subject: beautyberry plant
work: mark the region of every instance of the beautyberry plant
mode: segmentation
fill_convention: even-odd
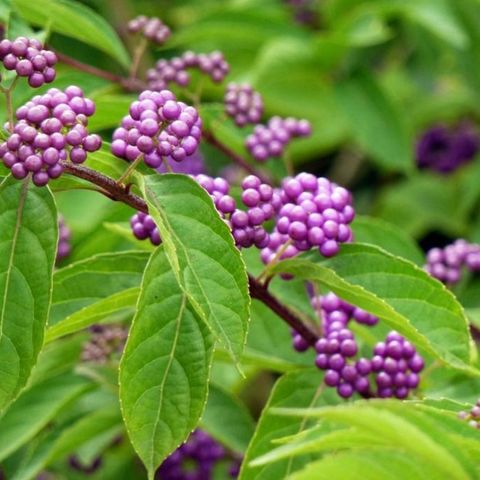
[[[0,477],[14,480],[79,478],[170,480],[277,480],[410,478],[479,479],[480,379],[477,347],[480,342],[478,187],[477,75],[467,72],[478,42],[473,0],[403,5],[387,10],[371,2],[294,2],[167,2],[161,10],[152,2],[119,4],[115,9],[92,8],[74,0],[17,0],[0,7],[0,93],[2,98],[0,140]],[[439,72],[445,63],[452,68],[445,77]],[[441,59],[433,70],[430,58]]]

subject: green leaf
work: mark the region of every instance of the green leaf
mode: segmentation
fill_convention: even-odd
[[[367,243],[380,247],[392,254],[402,257],[420,266],[425,263],[424,255],[414,240],[402,230],[393,224],[377,218],[364,216],[357,216],[352,226],[356,242]]]
[[[353,137],[365,152],[382,167],[389,170],[402,171],[410,171],[413,166],[411,147],[411,140],[406,121],[401,112],[373,76],[364,73],[349,78],[336,84],[336,97],[339,106],[350,123],[350,130]]]
[[[6,412],[0,420],[0,460],[4,459],[32,438],[54,418],[62,408],[89,388],[91,384],[83,378],[69,374],[49,379],[36,385],[22,393],[16,401]]]
[[[159,228],[167,257],[182,289],[197,312],[235,360],[238,360],[245,343],[249,318],[249,299],[246,269],[239,251],[235,246],[230,231],[215,209],[212,201],[207,192],[192,179],[185,175],[165,174],[146,177],[144,189],[149,209]]]
[[[53,31],[81,41],[99,49],[113,57],[123,66],[127,68],[130,62],[129,56],[124,46],[115,32],[108,22],[88,7],[71,0],[38,0],[33,3],[28,0],[13,0],[13,4],[16,9],[26,20],[34,25],[48,28]]]
[[[207,405],[201,420],[201,426],[224,445],[236,452],[243,453],[246,449],[250,440],[253,435],[255,425],[253,419],[247,409],[241,402],[219,387],[211,384]]]
[[[272,441],[281,437],[298,433],[311,426],[311,422],[301,418],[273,415],[271,410],[280,407],[297,407],[301,405],[306,408],[328,404],[332,405],[338,403],[338,397],[332,389],[324,390],[318,369],[312,368],[289,373],[283,376],[277,381],[268,401],[264,408],[256,429],[243,461],[239,480],[277,480],[285,478],[292,472],[305,464],[309,460],[309,456],[299,456],[292,460],[288,459],[271,464],[260,466],[249,465],[251,460],[269,452],[272,448]]]
[[[209,373],[212,360],[213,344],[211,335],[179,284],[167,260],[163,247],[159,247],[153,255],[146,269],[136,313],[120,365],[120,397],[123,416],[131,442],[147,469],[151,479],[162,460],[185,440],[198,422],[204,408],[207,394]]]
[[[135,287],[130,289],[124,290],[92,304],[77,311],[51,327],[47,331],[45,340],[47,344],[60,337],[82,330],[91,325],[99,322],[115,314],[119,314],[125,311],[131,311],[135,306],[139,292],[139,288]]]
[[[116,128],[120,124],[123,117],[128,110],[132,102],[138,98],[137,96],[106,94],[93,95],[91,99],[95,101],[96,108],[96,112],[89,120],[89,128],[95,131],[112,128]]]
[[[343,245],[339,255],[320,264],[301,258],[285,260],[272,269],[274,273],[287,272],[304,279],[319,282],[347,301],[362,308],[379,317],[390,326],[407,337],[419,348],[424,349],[444,363],[456,368],[467,370],[474,374],[480,373],[469,366],[473,355],[468,326],[464,311],[451,292],[421,269],[406,260],[394,256],[376,247],[358,244]],[[318,255],[313,258],[315,262],[319,261]]]
[[[57,242],[57,217],[53,198],[48,188],[38,188],[26,181],[21,182],[8,176],[0,186],[0,229],[2,237],[0,248],[0,361],[2,372],[2,380],[0,388],[0,412],[12,402],[27,382],[42,345],[51,297],[52,274]]]
[[[121,292],[127,292],[131,300],[132,290],[139,287],[144,269],[148,259],[148,253],[136,251],[121,252],[97,255],[70,265],[55,272],[54,277],[54,288],[51,312],[49,322],[49,333],[56,324],[62,321],[62,326],[54,328],[53,332],[61,332],[65,325],[74,324],[81,320],[81,314],[74,314],[84,308],[88,314],[93,315],[97,312],[107,311],[116,303],[121,309]],[[50,339],[56,334],[48,333]],[[73,320],[69,320],[73,314]]]
[[[374,435],[387,448],[401,451],[405,455],[426,464],[431,472],[431,479],[443,474],[438,478],[466,479],[475,477],[469,475],[476,469],[461,448],[452,438],[448,436],[444,426],[430,415],[431,409],[426,414],[419,409],[412,408],[408,403],[391,400],[372,400],[368,402],[363,401],[332,407],[301,409],[278,408],[273,413],[280,415],[294,416],[298,418],[317,418],[326,420],[350,427],[356,427],[359,431]]]

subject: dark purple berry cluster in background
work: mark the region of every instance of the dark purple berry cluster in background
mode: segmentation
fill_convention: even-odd
[[[49,89],[46,94],[36,96],[16,111],[17,122],[13,127],[13,131],[5,142],[0,145],[0,157],[7,168],[11,170],[13,176],[18,179],[23,179],[31,172],[34,185],[43,186],[47,184],[49,180],[58,178],[64,171],[63,163],[68,159],[75,164],[83,163],[87,158],[88,152],[96,152],[101,146],[101,137],[95,134],[89,134],[87,130],[88,117],[95,113],[95,106],[92,100],[85,98],[81,89],[75,86],[71,86],[62,91],[55,88]]]
[[[128,31],[131,33],[136,33],[141,32],[145,38],[158,45],[162,45],[167,41],[171,34],[169,27],[164,24],[159,18],[155,17],[150,18],[143,15],[140,15],[129,21],[128,26]]]
[[[465,268],[472,272],[480,271],[480,245],[468,243],[466,240],[460,239],[443,248],[433,248],[427,252],[425,270],[435,278],[448,285],[456,284],[461,279],[462,269]]]
[[[392,331],[387,336],[385,342],[380,342],[375,345],[372,359],[363,357],[357,358],[358,347],[354,334],[348,326],[351,321],[370,327],[378,323],[377,317],[342,300],[332,293],[323,296],[313,296],[311,302],[320,319],[323,335],[315,344],[316,358],[315,363],[318,368],[325,371],[324,381],[327,386],[336,388],[338,394],[344,398],[349,398],[356,392],[365,397],[375,396],[383,398],[394,397],[405,400],[411,390],[419,385],[419,375],[425,364],[413,345],[396,332]],[[310,346],[297,332],[292,332],[294,349],[301,352],[306,351]],[[371,376],[376,387],[372,388]]]
[[[469,412],[461,411],[457,414],[459,419],[467,421],[470,426],[477,429],[480,429],[480,399],[478,399],[475,405],[471,408]]]
[[[144,240],[148,238],[153,245],[159,245],[161,242],[159,231],[152,217],[142,212],[139,211],[131,217],[130,221],[131,229],[135,237],[139,240]]]
[[[338,253],[340,243],[352,241],[352,234],[349,224],[353,221],[355,214],[352,204],[351,194],[344,188],[339,186],[325,178],[318,178],[308,173],[301,173],[293,178],[285,179],[279,192],[281,203],[274,230],[270,235],[270,242],[261,252],[262,261],[267,264],[273,261],[278,254],[281,259],[293,257],[301,251],[306,251],[316,247],[324,257],[330,257]]]
[[[166,89],[159,92],[146,90],[139,95],[138,100],[131,104],[129,114],[123,118],[121,126],[115,130],[111,147],[113,155],[133,161],[142,155],[146,165],[152,168],[158,168],[162,163],[162,157],[179,162],[194,154],[197,150],[201,134],[201,121],[195,108],[177,100],[174,94]]]
[[[299,120],[290,117],[285,119],[275,116],[270,119],[266,125],[259,124],[255,126],[253,133],[248,136],[245,141],[245,145],[253,158],[259,162],[265,162],[270,158],[282,156],[286,147],[292,138],[301,137],[308,137],[311,133],[311,128],[310,123],[306,120]]]
[[[68,460],[69,465],[74,471],[81,472],[87,475],[90,475],[96,472],[102,465],[102,461],[101,457],[96,457],[92,460],[90,464],[86,464],[81,461],[79,457],[75,455],[71,455]]]
[[[3,39],[0,43],[0,59],[7,70],[14,70],[19,77],[27,77],[29,85],[34,88],[40,87],[45,83],[50,83],[55,79],[56,75],[54,66],[57,62],[57,57],[54,52],[44,49],[40,41],[31,38],[19,37],[14,40]]]
[[[226,87],[226,92],[224,97],[225,111],[227,115],[233,118],[237,126],[242,127],[248,124],[254,124],[260,122],[263,112],[263,101],[261,95],[257,92],[248,84],[241,84],[231,83]]]
[[[236,478],[238,474],[238,460],[232,460],[232,455],[227,452],[225,448],[204,431],[197,429],[190,435],[189,439],[168,457],[161,465],[156,472],[155,479],[162,480],[213,480],[214,476],[214,469],[218,463],[227,461],[231,462],[230,474],[231,478]]]
[[[480,147],[480,138],[477,131],[471,126],[467,124],[463,124],[456,128],[449,128],[445,126],[436,126],[426,131],[420,138],[417,143],[416,150],[416,160],[419,168],[434,170],[443,173],[448,173],[453,171],[474,158]]]
[[[220,83],[230,71],[229,66],[221,52],[216,51],[206,54],[197,54],[187,50],[182,56],[169,59],[162,59],[157,62],[155,66],[147,71],[147,79],[148,87],[152,90],[158,91],[166,89],[171,81],[181,87],[189,86],[191,78],[188,69],[195,69],[209,76],[214,83]]]
[[[198,175],[205,172],[205,164],[203,156],[199,149],[195,153],[187,157],[181,162],[177,162],[170,159],[166,159],[170,168],[173,173],[180,173],[194,175]],[[168,173],[167,167],[166,167],[164,162],[156,169],[158,173]]]
[[[63,216],[59,215],[58,222],[58,243],[56,259],[56,263],[58,263],[62,260],[70,255],[71,249],[71,243],[70,245],[71,237],[71,232],[69,228],[65,223]]]
[[[99,325],[92,325],[89,329],[91,336],[89,340],[84,343],[81,355],[82,361],[103,364],[120,356],[124,348],[128,333],[128,328],[122,325],[109,324],[109,325]]]

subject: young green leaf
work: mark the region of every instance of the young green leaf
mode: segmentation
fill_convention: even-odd
[[[14,7],[27,21],[37,26],[47,27],[51,30],[76,39],[95,47],[113,57],[124,67],[129,67],[129,56],[123,44],[109,23],[90,8],[72,0],[37,0],[33,3],[28,0],[13,0]]]
[[[424,349],[444,363],[456,368],[467,370],[476,375],[480,373],[469,365],[472,361],[473,356],[468,326],[464,311],[453,295],[442,284],[431,277],[424,271],[408,261],[392,255],[376,247],[358,244],[351,244],[342,246],[342,251],[334,258],[321,262],[318,255],[282,261],[272,270],[277,273],[288,272],[300,278],[318,282],[349,302],[376,315],[393,328],[410,339],[418,347]]]
[[[239,251],[234,245],[230,230],[219,216],[207,192],[193,180],[185,175],[167,174],[146,177],[144,189],[147,202],[159,228],[167,257],[179,284],[194,308],[213,333],[221,342],[237,362],[245,344],[249,318],[249,299],[246,269]]]
[[[9,177],[0,185],[0,229],[2,237],[0,248],[0,363],[2,367],[2,380],[0,390],[0,412],[10,404],[26,384],[41,348],[51,299],[52,274],[55,257],[57,238],[57,217],[53,198],[48,188],[37,188],[27,180],[22,182]]]
[[[55,417],[62,408],[89,388],[92,384],[81,377],[71,374],[66,374],[45,381],[36,385],[22,393],[16,401],[6,412],[0,420],[0,460],[4,459],[32,438]]]
[[[291,473],[306,464],[310,456],[299,456],[294,459],[285,459],[272,464],[257,466],[251,466],[250,461],[272,450],[272,441],[281,437],[296,434],[310,427],[311,423],[305,418],[290,417],[273,415],[271,410],[280,407],[293,407],[301,405],[306,409],[321,405],[331,405],[338,402],[338,398],[332,389],[324,390],[321,377],[317,369],[311,368],[286,374],[278,380],[263,411],[254,435],[247,450],[242,466],[239,480],[276,480],[285,478]]]
[[[136,313],[120,365],[120,397],[123,416],[131,442],[149,472],[149,478],[153,478],[156,469],[165,457],[183,442],[198,422],[204,408],[207,394],[209,374],[213,351],[213,339],[205,324],[199,317],[186,294],[179,285],[166,257],[163,247],[159,247],[155,252],[146,268]]]
[[[123,292],[139,287],[144,269],[149,256],[147,252],[131,251],[95,255],[87,259],[72,264],[55,272],[52,305],[49,321],[50,330],[61,321],[63,326],[56,327],[60,331],[65,326],[78,320],[70,321],[71,316],[82,309],[89,308],[86,312],[95,313],[96,309],[100,310],[111,302],[115,302]]]

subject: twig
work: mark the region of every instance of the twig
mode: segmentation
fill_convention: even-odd
[[[263,173],[259,172],[242,157],[221,142],[210,132],[206,130],[202,132],[202,138],[222,152],[233,161],[249,173],[255,175],[261,179],[264,183],[270,183],[270,179],[263,175]]]
[[[129,91],[140,91],[147,88],[144,82],[136,78],[126,78],[108,71],[83,63],[61,52],[55,51],[56,54],[59,61],[76,69],[104,79],[119,84]]]
[[[317,334],[313,331],[304,323],[289,309],[268,291],[266,287],[257,281],[253,276],[249,275],[249,280],[250,294],[252,298],[255,298],[261,301],[288,324],[307,341],[310,345],[314,346],[316,342],[319,338]]]

